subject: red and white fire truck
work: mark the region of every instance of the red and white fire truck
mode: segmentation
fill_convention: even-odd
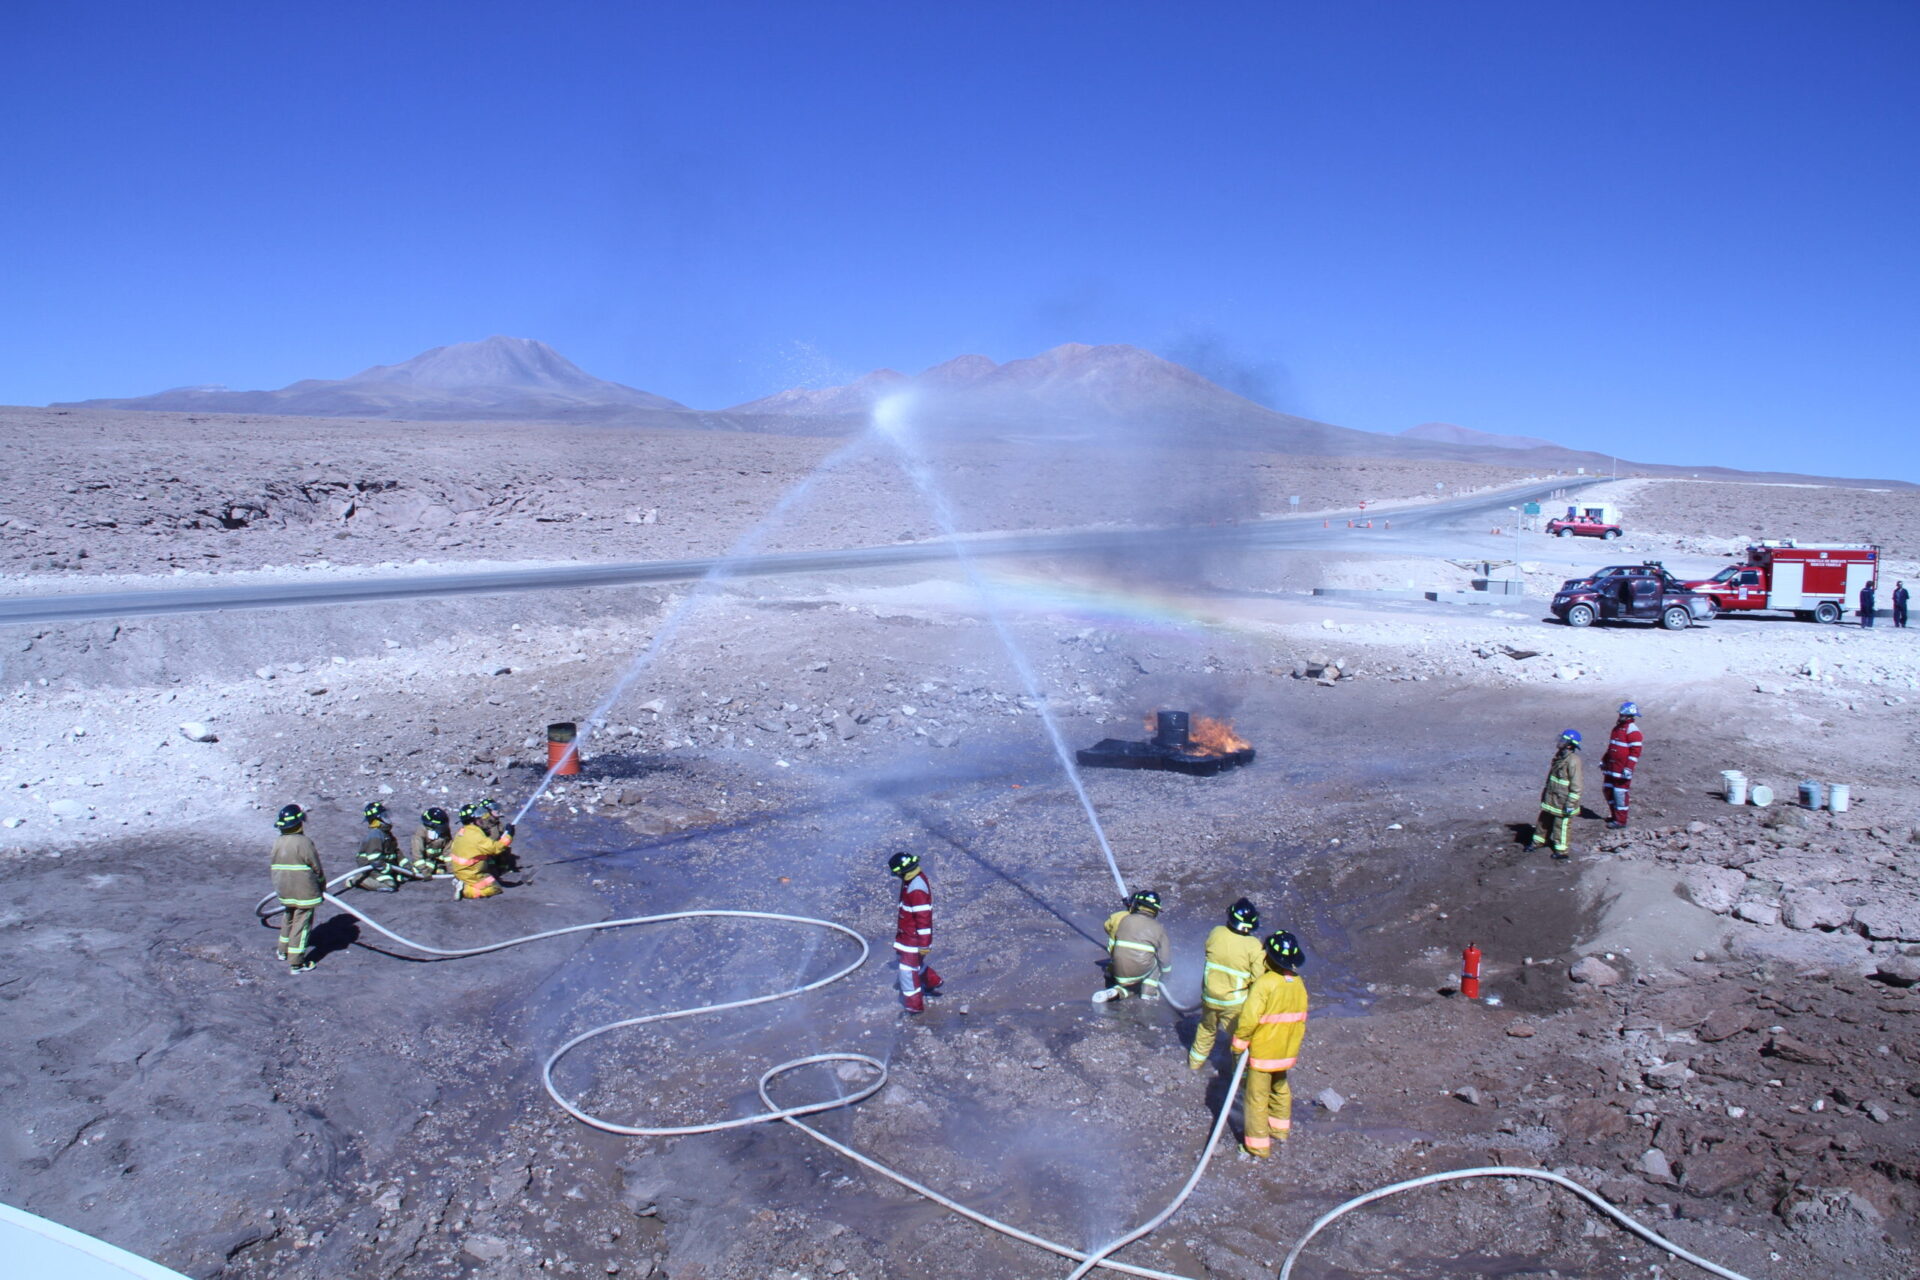
[[[1797,544],[1794,540],[1764,541],[1748,547],[1746,562],[1729,566],[1709,579],[1686,583],[1690,589],[1711,596],[1718,612],[1784,611],[1806,620],[1834,623],[1855,606],[1861,588],[1878,577],[1878,547],[1866,544]]]

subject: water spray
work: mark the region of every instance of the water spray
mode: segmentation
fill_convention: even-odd
[[[703,603],[732,576],[733,566],[757,553],[760,539],[827,474],[864,452],[872,442],[870,432],[845,443],[798,483],[788,490],[766,515],[738,539],[725,558],[710,568],[665,620],[577,730],[571,750],[563,756],[551,756],[547,771],[513,816],[513,824],[522,820],[569,762],[577,762],[583,742],[599,730],[630,687],[674,637],[697,605]]]
[[[1000,641],[1036,710],[1054,751],[1088,821],[1123,900],[1129,892],[1106,833],[1079,774],[1072,751],[1064,739],[1036,673],[1017,639],[959,530],[958,521],[943,489],[939,486],[911,428],[911,393],[899,393],[879,401],[873,416],[876,432],[892,443],[900,455],[905,470],[928,503],[954,551],[955,558],[984,607]]]

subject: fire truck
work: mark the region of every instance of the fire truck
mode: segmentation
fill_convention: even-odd
[[[1711,596],[1718,612],[1733,613],[1764,611],[1790,612],[1800,619],[1835,624],[1854,606],[1862,587],[1878,578],[1878,547],[1867,544],[1799,544],[1792,540],[1762,541],[1747,548],[1747,561],[1727,567],[1709,579],[1686,583],[1690,589]]]

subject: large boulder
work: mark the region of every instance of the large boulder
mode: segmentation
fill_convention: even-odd
[[[1623,973],[1596,956],[1588,956],[1575,963],[1569,970],[1569,976],[1575,982],[1601,987],[1619,984],[1623,979]]]
[[[1683,873],[1682,881],[1687,897],[1697,905],[1721,915],[1731,912],[1745,888],[1748,878],[1744,872],[1729,868],[1701,865],[1689,866]]]
[[[1852,915],[1852,909],[1841,899],[1833,894],[1815,889],[1790,890],[1784,897],[1783,919],[1788,927],[1799,930],[1820,929],[1835,929],[1847,924]]]
[[[1878,940],[1890,940],[1906,942],[1920,942],[1920,896],[1908,894],[1889,894],[1876,901],[1856,908],[1851,916],[1868,937]]]

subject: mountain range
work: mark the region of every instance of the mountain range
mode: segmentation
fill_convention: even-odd
[[[600,423],[813,435],[847,435],[866,428],[876,403],[895,394],[911,395],[915,427],[937,438],[1241,449],[1302,456],[1466,461],[1542,472],[1603,471],[1616,464],[1608,455],[1563,447],[1538,438],[1495,434],[1443,423],[1425,423],[1395,435],[1346,428],[1276,411],[1237,395],[1194,371],[1135,346],[1068,343],[1027,358],[998,363],[982,355],[962,355],[913,375],[882,368],[835,387],[791,389],[722,410],[700,411],[663,396],[592,376],[539,341],[499,336],[435,348],[396,365],[378,365],[341,380],[303,380],[277,390],[237,391],[215,386],[182,387],[143,397],[66,402],[51,407],[422,420],[520,420]],[[1741,474],[1718,468],[1619,462],[1618,470],[1645,473]]]

